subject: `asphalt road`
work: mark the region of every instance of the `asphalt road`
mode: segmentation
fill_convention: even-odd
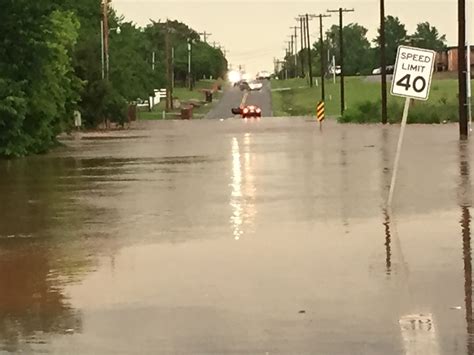
[[[208,120],[139,122],[138,128],[107,134],[79,135],[51,154],[0,162],[0,354],[67,354],[288,355],[402,355],[470,355],[474,353],[472,258],[472,186],[473,142],[459,144],[457,125],[408,126],[392,214],[384,209],[399,130],[397,125],[338,125],[329,119],[322,127],[306,118],[271,118],[258,120]]]
[[[223,96],[214,109],[210,111],[206,117],[208,119],[223,119],[237,117],[232,114],[231,109],[240,106],[242,103],[250,105],[258,105],[262,110],[262,117],[269,117],[273,116],[272,112],[271,91],[271,83],[268,81],[264,81],[262,90],[258,91],[252,91],[248,92],[248,95],[245,95],[246,99],[243,101],[245,92],[236,87],[229,88],[225,91]]]

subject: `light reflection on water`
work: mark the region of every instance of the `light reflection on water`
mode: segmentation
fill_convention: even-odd
[[[251,140],[251,136],[248,132],[244,137],[243,152],[243,160],[241,150],[237,137],[232,138],[232,178],[231,185],[232,189],[230,205],[232,209],[232,214],[230,221],[233,231],[233,236],[235,240],[240,240],[244,234],[243,226],[246,225],[249,232],[253,226],[256,215],[255,198],[256,193],[255,178],[253,171],[253,165],[255,157],[253,157],[250,150]]]
[[[239,144],[237,138],[233,137],[232,142],[232,189],[231,200],[230,204],[232,208],[233,213],[230,219],[233,230],[233,235],[235,240],[239,240],[243,234],[243,232],[241,228],[243,223],[242,210],[242,174],[240,157],[240,149]]]

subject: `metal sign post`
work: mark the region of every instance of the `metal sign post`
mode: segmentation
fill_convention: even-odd
[[[429,50],[403,46],[398,47],[397,59],[394,72],[391,91],[392,95],[406,98],[403,114],[400,133],[394,165],[388,201],[387,204],[390,209],[392,203],[403,142],[405,130],[407,123],[411,99],[424,100],[428,100],[434,68],[434,64],[436,56],[436,52]]]

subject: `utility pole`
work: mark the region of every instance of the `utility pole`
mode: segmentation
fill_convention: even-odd
[[[154,50],[152,53],[152,71],[155,71],[156,54],[156,53]]]
[[[294,48],[295,40],[293,35],[290,35],[290,59],[295,56]],[[296,77],[296,70],[292,71],[293,74],[291,75],[294,77]]]
[[[459,96],[459,114],[460,136],[461,140],[467,140],[468,138],[467,92],[467,80],[466,73],[467,69],[466,60],[466,4],[465,0],[458,0],[458,74]]]
[[[300,25],[299,27],[300,31],[300,39],[301,53],[300,57],[301,65],[301,74],[304,79],[305,74],[304,67],[304,57],[303,52],[305,47],[304,46],[304,40],[303,35],[304,31],[303,18],[301,17],[299,17],[295,19],[298,21],[299,21]]]
[[[311,43],[310,34],[309,23],[310,17],[309,13],[304,15],[300,15],[300,16],[304,16],[305,25],[306,29],[306,39],[308,54],[308,65],[309,73],[310,87],[313,87],[312,67],[311,48]]]
[[[170,37],[169,24],[167,20],[165,39],[166,61],[167,82],[167,86],[166,107],[166,111],[173,109],[173,102],[172,98],[173,94],[172,75],[172,63],[171,52]]]
[[[294,42],[293,35],[290,35],[289,48],[290,52],[290,56],[293,56],[293,46]]]
[[[103,3],[103,38],[104,56],[105,66],[104,64],[105,79],[108,80],[109,78],[109,34],[108,13],[108,0],[103,0],[102,5]]]
[[[380,0],[380,44],[379,42],[381,53],[380,52],[381,75],[381,88],[382,110],[382,123],[387,124],[388,117],[387,112],[387,84],[386,61],[386,44],[385,21],[385,0]]]
[[[323,18],[331,17],[331,15],[325,15],[322,14],[318,15],[320,22],[320,45],[321,77],[321,101],[325,102],[325,74],[326,70],[325,57],[324,49],[323,30]]]
[[[472,18],[472,9],[469,0],[467,1],[466,18],[466,44],[467,52],[466,56],[467,60],[467,69],[466,73],[467,89],[467,99],[468,125],[468,133],[470,137],[472,130],[472,98],[471,75],[471,27],[470,22]]]
[[[104,27],[104,22],[102,18],[101,23],[101,68],[102,80],[106,79],[105,78],[105,51],[104,38],[105,40],[104,34],[105,36]]]
[[[204,37],[204,42],[207,43],[207,37],[212,35],[212,33],[209,33],[205,31],[201,33],[198,34]]]
[[[294,59],[295,65],[295,77],[297,77],[298,69],[298,35],[297,30],[300,28],[297,26],[292,26],[294,27],[290,27],[290,29],[294,29],[294,43],[295,55]]]
[[[339,35],[340,57],[340,65],[341,69],[340,80],[340,94],[341,104],[340,108],[341,112],[341,117],[344,113],[345,109],[345,93],[344,70],[345,69],[344,62],[344,42],[343,27],[344,29],[343,22],[343,13],[354,12],[354,9],[346,9],[340,8],[337,10],[327,10],[331,13],[338,12],[339,14],[339,31],[340,31]]]
[[[172,87],[172,88],[174,92],[175,84],[175,48],[173,45],[171,48],[171,65]]]

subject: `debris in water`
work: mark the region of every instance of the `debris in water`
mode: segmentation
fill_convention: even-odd
[[[449,309],[456,310],[462,310],[462,307],[460,306],[454,306]]]
[[[304,314],[307,312],[305,310],[301,310],[300,309],[299,314]]]

